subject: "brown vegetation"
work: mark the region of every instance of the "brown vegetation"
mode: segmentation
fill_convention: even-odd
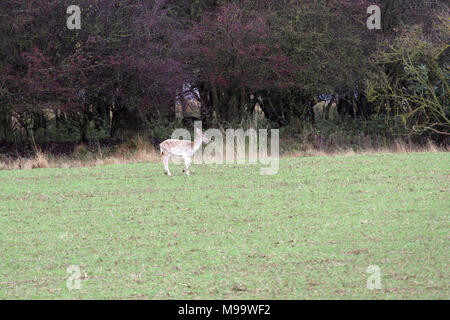
[[[6,157],[0,160],[0,169],[12,170],[23,169],[46,168],[50,167],[55,168],[85,167],[112,164],[139,163],[140,162],[155,162],[160,161],[160,156],[153,146],[146,142],[140,136],[127,142],[112,147],[112,150],[103,150],[99,146],[96,150],[83,144],[76,145],[71,154],[67,154],[63,155],[59,154],[45,153],[38,149],[34,155],[26,157],[22,156],[16,157]]]
[[[39,150],[33,156],[29,157],[5,158],[0,161],[0,170],[12,170],[46,168],[58,168],[89,167],[113,164],[122,164],[146,162],[160,162],[162,158],[159,151],[139,137],[127,142],[119,145],[112,151],[105,155],[100,148],[97,151],[93,152],[84,145],[81,144],[75,147],[72,155],[62,155],[46,154]],[[376,147],[367,146],[355,151],[351,147],[343,148],[332,148],[324,146],[317,148],[313,144],[306,142],[299,144],[292,143],[292,141],[285,141],[285,143],[290,143],[296,148],[288,151],[281,152],[280,157],[298,157],[321,156],[344,155],[386,153],[436,152],[449,152],[448,148],[435,145],[432,141],[428,141],[425,145],[418,145],[400,140],[396,140],[388,146]]]

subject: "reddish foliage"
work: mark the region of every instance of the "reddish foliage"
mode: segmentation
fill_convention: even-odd
[[[188,56],[199,69],[198,80],[203,81],[209,81],[223,87],[240,88],[255,90],[266,88],[288,87],[294,85],[293,77],[296,67],[283,53],[279,52],[274,45],[275,41],[271,37],[267,23],[268,14],[249,10],[245,10],[235,3],[230,3],[222,6],[215,12],[205,14],[200,21],[193,26],[192,33],[183,40],[189,52]]]

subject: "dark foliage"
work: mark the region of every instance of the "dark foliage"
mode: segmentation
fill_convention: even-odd
[[[318,1],[258,0],[212,1],[78,0],[82,16],[82,30],[69,30],[66,26],[67,8],[72,2],[64,0],[6,0],[0,2],[0,132],[0,141],[65,140],[79,140],[86,142],[93,138],[117,138],[133,132],[145,133],[157,139],[170,129],[184,124],[175,115],[175,105],[180,104],[184,110],[188,99],[197,99],[205,126],[237,124],[250,117],[259,105],[272,127],[291,127],[295,123],[313,123],[312,107],[320,95],[328,94],[337,105],[341,120],[351,117],[363,121],[375,117],[401,117],[408,134],[444,136],[449,134],[448,84],[450,71],[448,63],[449,23],[447,1],[429,0],[376,1],[382,9],[384,28],[380,31],[366,29],[366,9],[373,1],[357,0],[322,0]],[[420,39],[410,30],[421,30]],[[401,50],[401,42],[409,45]],[[409,114],[420,107],[420,112]]]

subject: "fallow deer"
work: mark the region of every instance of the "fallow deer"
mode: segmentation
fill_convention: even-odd
[[[171,157],[174,156],[180,156],[184,159],[185,167],[182,171],[186,173],[186,175],[190,175],[189,169],[191,162],[192,157],[197,151],[201,147],[202,143],[208,144],[211,140],[205,136],[199,128],[195,128],[195,132],[198,138],[193,141],[185,140],[172,139],[168,139],[164,141],[160,144],[160,151],[163,156],[163,161],[165,172],[168,176],[172,176],[171,175],[168,164]]]

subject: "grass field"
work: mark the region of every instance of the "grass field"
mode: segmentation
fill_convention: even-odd
[[[281,159],[278,175],[261,176],[257,165],[192,165],[192,176],[186,177],[181,172],[182,167],[171,164],[173,177],[164,176],[162,163],[145,163],[82,168],[0,171],[0,299],[35,298],[56,299],[123,299],[365,299],[450,299],[449,269],[450,153],[411,153],[312,157]],[[368,290],[365,282],[372,275],[366,272],[369,265],[379,265],[382,289]],[[68,290],[66,283],[70,275],[66,269],[72,265],[80,266],[81,289]]]

